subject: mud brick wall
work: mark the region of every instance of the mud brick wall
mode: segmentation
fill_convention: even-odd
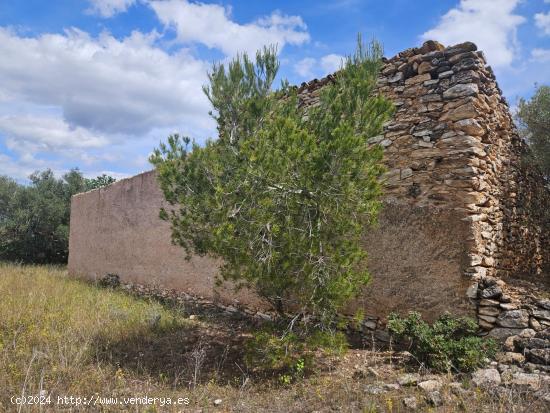
[[[548,280],[545,270],[549,262],[548,230],[539,211],[549,204],[548,192],[539,173],[523,163],[526,147],[514,127],[508,106],[483,55],[472,42],[446,48],[437,42],[429,41],[419,48],[408,49],[385,61],[378,80],[377,90],[395,103],[396,113],[381,135],[369,139],[368,144],[384,146],[384,161],[388,170],[384,177],[385,205],[380,217],[380,225],[369,233],[364,240],[373,281],[359,300],[351,305],[349,311],[362,306],[366,313],[384,317],[390,311],[420,310],[429,320],[442,312],[471,313],[479,306],[466,293],[472,282],[478,285],[488,277],[498,277],[502,280],[521,278],[538,281]],[[213,287],[218,261],[198,257],[186,262],[182,250],[170,244],[170,226],[158,219],[158,211],[164,202],[153,173],[149,172],[72,198],[69,270],[74,275],[90,278],[116,273],[126,282],[162,286],[222,303],[265,309],[265,305],[249,292],[234,293],[230,286]],[[315,105],[323,86],[333,81],[334,74],[322,79],[302,84],[298,90],[301,105]]]
[[[122,282],[161,288],[173,289],[201,299],[217,300],[222,296],[222,301],[228,304],[242,301],[253,307],[257,306],[259,300],[252,295],[244,292],[236,293],[228,286],[214,289],[215,279],[218,272],[219,262],[213,259],[201,257],[194,257],[189,261],[185,259],[183,248],[171,244],[171,232],[169,223],[159,219],[159,208],[168,206],[158,185],[154,171],[149,171],[128,179],[121,180],[107,187],[72,196],[68,270],[71,275],[92,280],[100,280],[108,274],[117,274]]]

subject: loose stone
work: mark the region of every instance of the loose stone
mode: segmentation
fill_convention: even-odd
[[[501,379],[500,374],[497,369],[490,368],[488,369],[481,369],[474,372],[472,376],[472,380],[473,384],[479,387],[500,385]]]
[[[412,397],[408,397],[403,399],[403,404],[408,408],[412,410],[416,410],[418,406],[417,401],[417,400],[413,395]]]
[[[497,319],[497,324],[502,327],[511,328],[525,328],[529,326],[529,313],[525,310],[509,310],[501,313]]]
[[[442,383],[438,380],[427,380],[418,383],[418,387],[422,389],[424,391],[428,393],[431,392],[438,390],[442,387]]]

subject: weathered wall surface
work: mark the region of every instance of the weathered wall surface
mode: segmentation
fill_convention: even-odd
[[[206,257],[193,257],[189,262],[185,258],[185,253],[182,248],[172,245],[170,224],[159,219],[159,211],[162,206],[166,206],[163,196],[157,184],[154,171],[150,171],[118,182],[105,188],[76,195],[72,198],[68,270],[71,275],[91,279],[100,279],[109,273],[116,274],[125,282],[157,286],[164,288],[178,290],[195,296],[218,300],[226,304],[242,301],[253,307],[261,306],[261,302],[243,291],[236,293],[228,286],[215,289],[214,284],[219,264],[216,260]]]
[[[468,43],[446,48],[435,42],[427,42],[420,48],[409,49],[386,61],[378,81],[378,90],[394,102],[397,109],[393,119],[385,125],[383,134],[369,139],[369,144],[383,146],[388,173],[384,176],[386,205],[380,217],[380,225],[365,238],[373,282],[351,309],[361,306],[369,314],[385,316],[390,311],[421,310],[430,320],[444,311],[465,313],[482,307],[466,298],[466,291],[472,282],[488,286],[488,276],[542,278],[542,270],[549,262],[548,234],[535,211],[548,202],[548,196],[536,171],[523,168],[521,159],[526,148],[515,131],[507,105],[502,97],[491,70],[474,44]],[[153,173],[148,172],[99,190],[74,196],[71,214],[69,272],[79,276],[93,278],[116,272],[123,281],[171,288],[228,304],[236,300],[251,307],[264,308],[254,295],[244,291],[236,293],[228,286],[216,290],[214,283],[218,263],[212,259],[197,257],[185,262],[183,250],[170,244],[170,226],[158,218],[158,211],[164,202]],[[333,76],[301,85],[298,91],[302,105],[315,105],[323,86],[332,81]],[[484,328],[491,329],[497,318],[485,319]]]
[[[215,283],[219,262],[209,257],[194,257],[189,261],[185,260],[183,248],[171,244],[169,223],[158,219],[159,209],[166,204],[156,182],[155,173],[151,171],[121,181],[102,189],[77,195],[72,198],[69,269],[72,275],[90,279],[100,279],[109,274],[117,274],[124,283],[150,285],[165,289],[172,289],[227,305],[243,304],[256,310],[269,310],[269,307],[248,291],[235,292],[229,284],[216,288]],[[467,255],[462,241],[468,232],[468,224],[458,218],[454,212],[428,208],[406,207],[390,203],[385,206],[379,218],[379,224],[364,240],[365,247],[369,252],[369,267],[374,280],[359,300],[348,307],[350,312],[362,307],[370,315],[384,315],[392,311],[403,311],[415,308],[422,311],[430,319],[444,311],[465,312],[470,310],[464,293],[468,285],[462,274]]]
[[[368,233],[364,239],[363,244],[368,254],[368,268],[372,275],[372,280],[359,301],[357,307],[363,308],[367,315],[386,315],[393,311],[404,313],[413,309],[421,311],[428,320],[433,320],[446,311],[462,314],[472,311],[465,294],[470,280],[462,275],[468,260],[467,251],[464,241],[469,233],[469,225],[454,211],[447,211],[431,207],[412,207],[393,203],[385,203],[379,218],[379,224]]]
[[[464,272],[473,276],[490,275],[539,278],[550,262],[550,251],[547,234],[539,212],[550,204],[550,199],[540,176],[531,168],[521,166],[527,146],[519,137],[512,121],[508,106],[501,94],[492,71],[486,64],[484,56],[472,42],[445,48],[436,42],[428,41],[420,48],[409,49],[386,61],[378,81],[379,91],[395,103],[397,111],[392,121],[387,124],[382,135],[370,139],[369,143],[382,145],[385,149],[385,162],[388,167],[385,192],[386,199],[413,206],[435,206],[461,213],[463,219],[471,223],[471,234],[463,240],[468,244],[470,260]],[[305,105],[314,105],[324,85],[332,81],[333,76],[301,85],[299,92]]]

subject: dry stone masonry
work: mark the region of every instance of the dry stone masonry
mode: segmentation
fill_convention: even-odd
[[[468,265],[464,272],[471,276],[532,277],[540,276],[549,263],[548,234],[544,232],[543,221],[539,215],[549,204],[548,192],[539,173],[523,164],[522,159],[526,152],[526,145],[515,130],[508,106],[483,55],[472,42],[468,42],[447,48],[434,41],[427,41],[422,47],[405,50],[385,63],[378,81],[378,91],[393,101],[398,110],[392,121],[386,124],[382,135],[371,138],[368,143],[385,147],[385,162],[389,170],[385,177],[385,197],[387,201],[424,207],[431,206],[459,212],[470,225],[470,235],[468,239]],[[304,105],[315,104],[322,86],[333,80],[333,75],[321,80],[303,84],[299,91]]]
[[[540,173],[523,161],[527,148],[515,129],[508,107],[482,52],[471,42],[446,47],[429,40],[419,48],[408,49],[385,61],[377,83],[377,91],[392,100],[397,108],[393,119],[385,125],[382,135],[369,138],[369,145],[382,145],[386,164],[384,206],[379,223],[364,239],[373,281],[349,311],[361,308],[369,315],[364,322],[365,331],[380,330],[389,311],[419,310],[430,321],[446,310],[458,314],[477,315],[481,331],[506,341],[512,361],[524,357],[528,363],[549,363],[550,304],[544,297],[548,290],[550,255],[548,223],[543,213],[550,205],[550,196]],[[76,197],[72,200],[69,269],[74,276],[99,279],[110,273],[118,275],[123,284],[134,290],[143,285],[211,303],[256,314],[267,314],[270,309],[249,291],[234,292],[230,285],[216,287],[214,282],[219,262],[206,257],[196,257],[187,262],[180,248],[170,244],[170,226],[158,219],[158,212],[164,201],[152,171]],[[298,89],[301,105],[316,105],[323,86],[334,80],[334,74],[302,84]]]
[[[548,243],[548,223],[544,221],[543,211],[550,208],[550,199],[539,172],[525,164],[523,158],[527,149],[515,130],[508,106],[483,55],[474,44],[469,42],[446,48],[436,42],[428,41],[420,48],[409,49],[386,61],[378,81],[378,91],[392,100],[397,108],[396,116],[384,127],[384,133],[369,140],[370,144],[384,146],[387,171],[385,178],[385,201],[414,206],[458,211],[459,219],[468,222],[468,234],[466,238],[467,260],[463,269],[464,275],[473,281],[466,293],[476,309],[480,327],[492,336],[502,339],[517,337],[526,329],[531,329],[535,339],[527,331],[528,338],[517,340],[508,350],[521,352],[529,362],[550,364],[550,343],[547,330],[550,325],[550,303],[539,298],[545,294],[532,284],[512,287],[507,281],[517,285],[516,279],[525,279],[548,284],[550,247]],[[322,80],[301,85],[300,94],[305,105],[315,104],[322,86],[334,78],[330,76]]]

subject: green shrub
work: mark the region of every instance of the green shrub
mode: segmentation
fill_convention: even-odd
[[[420,314],[412,311],[405,319],[395,314],[389,315],[388,330],[399,339],[406,339],[410,341],[410,351],[418,361],[437,371],[455,371],[462,372],[471,371],[484,365],[486,358],[494,357],[498,346],[493,339],[484,339],[476,335],[479,326],[473,319],[465,317],[454,317],[449,314],[444,314],[431,326],[422,319]]]
[[[270,325],[256,333],[248,342],[246,347],[245,362],[249,368],[259,373],[268,375],[275,374],[282,384],[289,384],[297,379],[301,378],[308,372],[312,371],[315,367],[316,354],[321,351],[326,354],[342,354],[348,349],[348,343],[344,334],[340,332],[323,331],[317,330],[313,331],[282,332]]]

